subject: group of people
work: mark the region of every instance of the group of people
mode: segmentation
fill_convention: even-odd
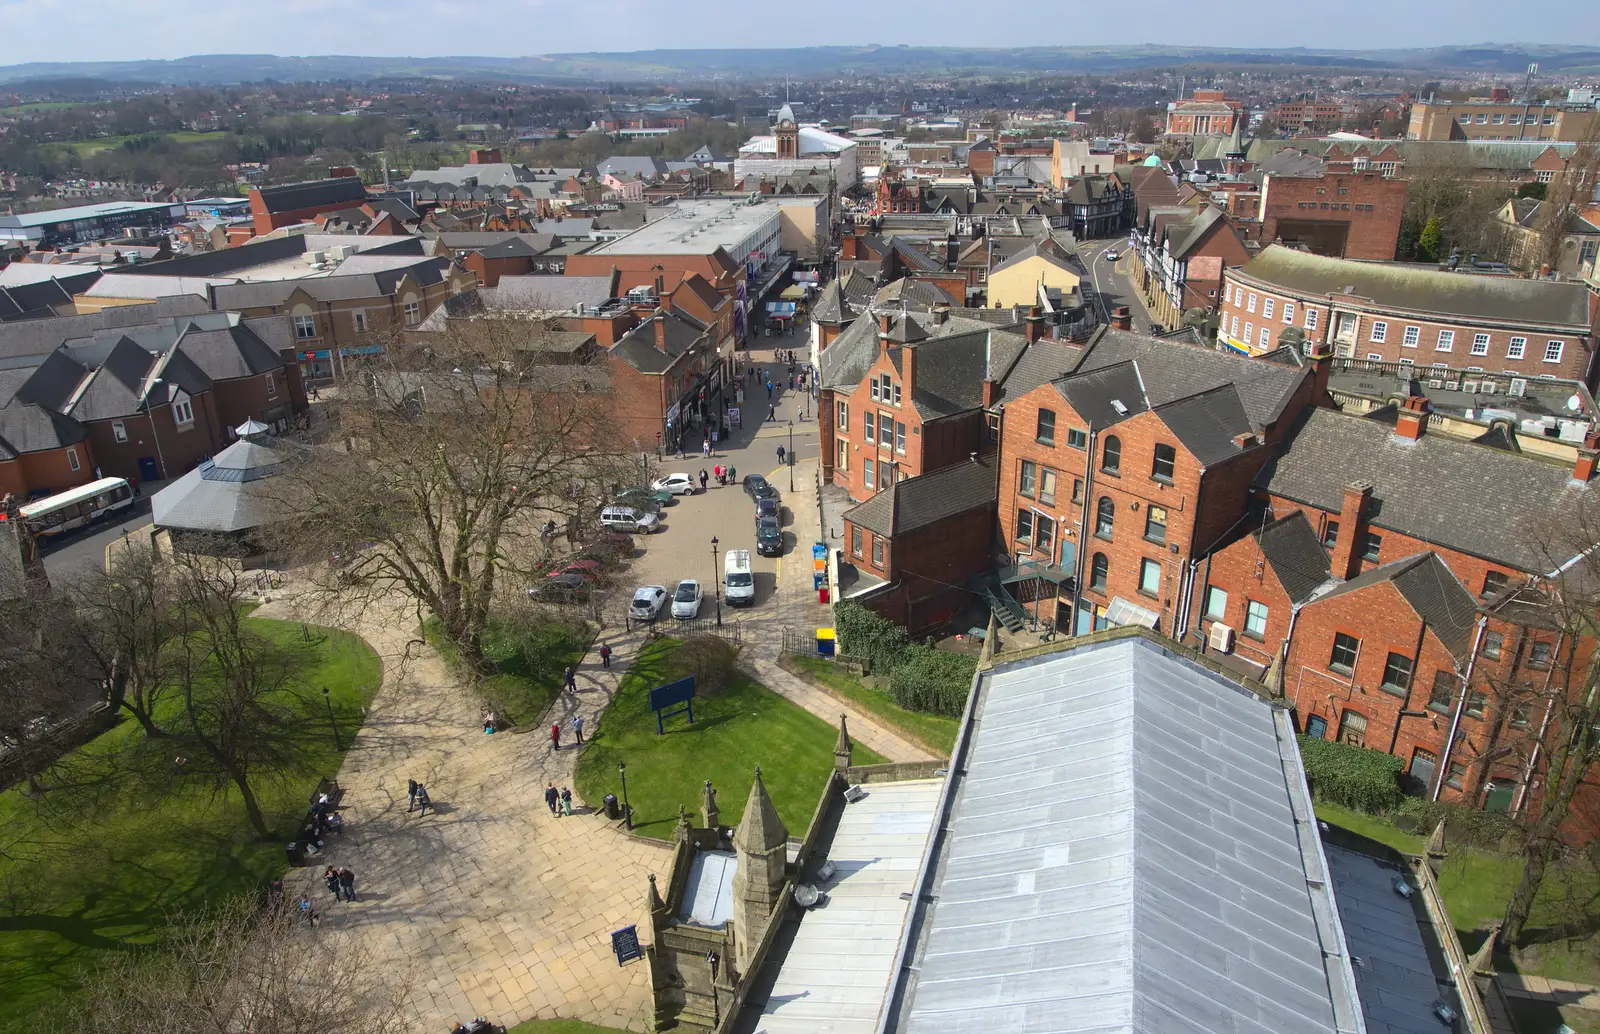
[[[576,746],[581,746],[583,742],[583,719],[581,715],[574,715],[570,723]],[[553,750],[559,751],[561,747],[561,724],[558,720],[552,724],[550,733]]]
[[[714,466],[710,474],[703,468],[699,473],[699,479],[702,491],[707,490],[710,479],[714,477],[720,487],[732,484],[737,484],[736,468],[732,465],[719,465]]]
[[[327,866],[323,878],[335,901],[355,902],[355,892],[355,877],[352,871],[346,867]]]
[[[415,809],[419,810],[419,817],[425,816],[427,808],[431,805],[431,800],[425,786],[412,779],[408,781],[408,814]]]
[[[547,787],[544,793],[544,797],[552,815],[558,816],[570,816],[572,812],[572,793],[569,787],[563,787],[558,791],[553,781]]]

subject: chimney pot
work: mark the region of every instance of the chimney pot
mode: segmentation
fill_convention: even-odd
[[[1369,482],[1353,481],[1344,489],[1341,509],[1339,515],[1339,529],[1330,563],[1332,574],[1342,580],[1347,580],[1359,573],[1362,550],[1357,548],[1358,542],[1363,538],[1362,525],[1370,504],[1373,487]]]
[[[1413,395],[1408,397],[1400,404],[1395,431],[1396,437],[1409,441],[1416,441],[1424,434],[1428,413],[1428,401],[1425,397]]]
[[[1593,480],[1600,458],[1600,434],[1591,433],[1586,436],[1582,445],[1578,451],[1573,476],[1575,481],[1586,482]]]

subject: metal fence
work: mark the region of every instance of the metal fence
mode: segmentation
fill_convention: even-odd
[[[653,638],[668,636],[682,638],[691,636],[710,635],[719,637],[736,644],[743,642],[742,622],[738,621],[723,620],[719,622],[716,618],[698,618],[690,620],[656,621],[649,626],[648,633]]]

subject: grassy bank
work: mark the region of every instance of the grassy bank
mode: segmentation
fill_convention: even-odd
[[[901,707],[885,694],[864,685],[850,676],[835,663],[815,657],[785,653],[779,662],[789,670],[808,677],[832,694],[876,719],[901,735],[940,757],[948,758],[952,753],[960,724],[958,719],[908,710]]]

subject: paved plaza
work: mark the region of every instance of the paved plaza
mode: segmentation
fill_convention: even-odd
[[[384,682],[340,772],[347,829],[312,866],[289,873],[290,892],[310,894],[327,920],[369,934],[369,946],[391,971],[411,973],[416,1031],[446,1031],[453,1022],[481,1015],[508,1026],[528,1019],[563,1017],[637,1031],[650,1030],[653,1016],[644,963],[618,967],[610,949],[610,931],[634,923],[648,934],[643,912],[648,873],[666,875],[670,851],[665,844],[628,835],[589,809],[564,819],[551,816],[541,796],[546,785],[572,786],[578,750],[551,751],[543,728],[580,712],[591,735],[645,634],[623,629],[620,613],[634,585],[717,578],[710,547],[752,549],[758,602],[736,612],[724,605],[724,622],[740,622],[743,644],[740,661],[766,685],[833,724],[846,712],[854,738],[892,760],[924,760],[928,754],[777,666],[781,627],[808,634],[829,615],[811,587],[811,546],[819,535],[814,415],[802,398],[783,390],[777,420],[745,427],[716,459],[665,460],[663,470],[693,470],[720,462],[769,476],[784,494],[787,554],[780,558],[755,557],[753,504],[739,487],[715,487],[666,507],[666,530],[638,540],[643,548],[611,600],[600,640],[613,648],[613,671],[604,671],[592,651],[578,672],[579,695],[560,699],[530,733],[482,734],[477,701],[416,638],[413,606],[371,607],[350,629],[368,640],[384,662]],[[358,902],[335,905],[318,877],[325,864],[347,865],[357,874]],[[290,591],[278,594],[257,612],[260,616],[317,622],[320,618]],[[426,784],[439,812],[422,817],[407,812],[407,780]],[[794,468],[794,492],[775,454],[780,441],[788,451],[791,417],[800,461]],[[710,596],[701,617],[715,617]]]

